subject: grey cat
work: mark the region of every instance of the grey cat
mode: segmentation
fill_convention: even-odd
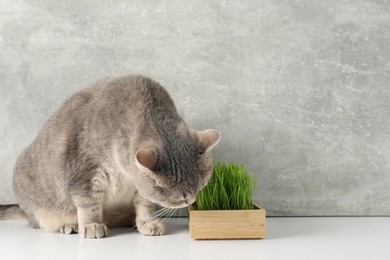
[[[194,202],[197,192],[203,188],[210,178],[213,167],[211,149],[220,141],[220,133],[215,130],[196,131],[188,127],[178,114],[171,98],[164,88],[151,79],[140,76],[128,76],[122,78],[102,80],[70,97],[48,121],[31,145],[26,148],[18,158],[14,169],[13,188],[18,205],[0,205],[0,219],[13,218],[27,218],[32,227],[67,233],[77,233],[86,238],[100,238],[108,235],[108,227],[137,225],[139,232],[146,235],[162,235],[165,230],[163,223],[152,216],[156,204],[170,208],[186,207]]]

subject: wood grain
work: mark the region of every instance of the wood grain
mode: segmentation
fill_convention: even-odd
[[[255,203],[255,209],[251,210],[194,210],[192,206],[189,207],[189,225],[190,235],[192,239],[254,239],[265,238],[266,232],[266,211],[257,205]]]

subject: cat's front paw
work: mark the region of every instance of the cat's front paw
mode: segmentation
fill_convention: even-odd
[[[83,227],[80,228],[79,233],[81,236],[88,239],[101,238],[108,236],[108,229],[106,225],[101,223],[90,223],[92,224],[88,224]]]
[[[140,233],[144,235],[154,236],[163,235],[165,232],[165,228],[164,224],[157,220],[142,221],[140,220],[138,221],[137,222],[137,228]]]
[[[61,233],[68,234],[78,233],[78,224],[66,224],[62,226],[59,230]]]

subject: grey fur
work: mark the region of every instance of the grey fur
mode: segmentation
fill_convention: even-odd
[[[0,219],[16,219],[26,219],[27,217],[26,215],[17,204],[12,204],[8,205],[0,205]]]
[[[211,148],[219,142],[220,132],[213,130],[197,131],[190,129],[177,113],[174,103],[164,88],[150,79],[140,76],[129,76],[115,79],[105,79],[71,96],[55,114],[47,122],[32,144],[26,148],[18,158],[14,171],[13,187],[18,204],[28,219],[31,226],[66,233],[79,232],[81,236],[88,238],[100,238],[108,235],[108,226],[137,225],[140,232],[149,235],[162,235],[165,229],[162,223],[150,216],[154,211],[154,203],[173,208],[187,206],[193,202],[197,193],[207,182],[211,174],[212,164]],[[8,213],[0,207],[0,218],[5,218]]]

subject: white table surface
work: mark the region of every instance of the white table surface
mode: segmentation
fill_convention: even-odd
[[[274,260],[283,259],[334,259],[373,260],[390,259],[390,217],[292,217],[290,218],[267,218],[267,238],[260,240],[245,240],[195,241],[190,239],[188,232],[186,219],[171,219],[168,225],[168,234],[161,237],[149,237],[141,235],[135,230],[123,229],[110,229],[111,237],[97,240],[86,240],[76,235],[67,235],[31,229],[25,222],[12,220],[0,221],[0,260],[17,259],[51,259],[65,259],[69,260],[78,259],[110,260],[123,259],[161,260],[168,259],[194,259],[198,260],[215,259],[270,259]]]

